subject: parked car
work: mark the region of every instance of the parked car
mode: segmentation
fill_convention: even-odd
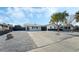
[[[25,27],[23,27],[19,25],[15,25],[13,28],[14,31],[18,31],[25,30]]]

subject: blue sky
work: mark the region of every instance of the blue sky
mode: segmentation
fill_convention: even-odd
[[[15,24],[20,24],[21,25],[27,23],[25,24],[29,23],[36,24],[44,25],[49,23],[50,17],[53,13],[58,12],[62,12],[66,10],[70,15],[76,14],[74,13],[77,11],[79,11],[79,8],[77,7],[21,7],[23,8],[19,7],[0,7],[0,23],[4,23]]]

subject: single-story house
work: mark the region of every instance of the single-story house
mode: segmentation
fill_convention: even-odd
[[[70,31],[74,29],[74,26],[70,24],[64,25],[60,24],[59,27],[60,31]],[[55,24],[48,24],[47,26],[47,30],[57,30],[58,26]]]
[[[50,30],[57,29],[57,26],[54,24],[48,24],[47,26],[47,30]]]
[[[25,29],[25,30],[30,31],[41,31],[41,25],[33,24],[26,24],[24,25]]]
[[[0,35],[2,35],[8,33],[12,31],[12,25],[8,24],[0,24]]]
[[[66,31],[73,31],[74,30],[74,26],[71,24],[66,24],[68,25],[63,25],[63,30]]]
[[[11,29],[12,25],[8,24],[0,24],[0,31],[12,30]]]
[[[5,24],[0,24],[0,31],[2,31],[9,30],[9,26],[8,26]]]
[[[47,28],[48,31],[53,30],[57,31],[58,25],[56,24],[49,24],[48,23]],[[60,23],[59,28],[61,32],[63,29],[63,27]]]
[[[26,24],[24,25],[25,29],[25,30],[30,31],[43,31],[47,30],[47,26],[43,25],[33,24]]]

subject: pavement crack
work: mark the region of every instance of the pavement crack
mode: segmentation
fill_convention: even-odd
[[[73,38],[73,36],[69,37],[66,37],[59,41],[58,41],[54,43],[58,43],[68,39]]]

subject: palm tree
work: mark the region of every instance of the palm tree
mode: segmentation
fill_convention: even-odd
[[[53,23],[57,23],[57,28],[58,26],[57,30],[59,33],[59,27],[58,23],[61,22],[63,22],[68,19],[65,18],[68,16],[68,12],[67,14],[65,10],[64,12],[60,12],[54,13],[51,17],[51,18],[50,22]]]

